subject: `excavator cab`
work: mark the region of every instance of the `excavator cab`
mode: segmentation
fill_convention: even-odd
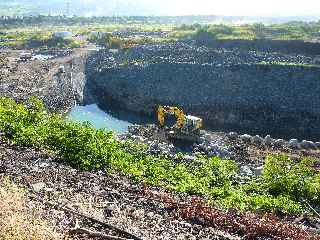
[[[171,106],[158,106],[157,114],[159,126],[162,128],[165,127],[165,118],[167,114],[174,115],[176,119],[176,123],[170,128],[166,130],[169,130],[166,132],[168,137],[171,138],[192,141],[198,141],[200,136],[200,130],[203,126],[203,122],[201,118],[189,115],[185,115],[183,111],[177,107]]]

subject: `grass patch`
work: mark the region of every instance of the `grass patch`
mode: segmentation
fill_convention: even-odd
[[[0,33],[0,46],[14,47],[21,48],[75,48],[79,47],[83,45],[83,43],[76,40],[72,38],[56,38],[51,34],[54,32],[48,31],[30,31],[24,30],[26,31],[4,32]]]
[[[66,120],[60,115],[47,113],[42,102],[34,98],[25,106],[7,98],[0,98],[0,130],[4,136],[17,144],[49,149],[63,160],[76,167],[87,170],[98,169],[106,169],[110,171],[117,171],[138,181],[153,185],[161,186],[171,190],[204,196],[213,204],[226,208],[236,208],[244,211],[249,210],[265,212],[299,213],[307,211],[301,201],[305,200],[316,206],[320,206],[320,174],[311,168],[315,161],[307,159],[299,163],[295,163],[285,156],[271,156],[266,160],[263,176],[249,181],[245,184],[238,184],[238,166],[233,160],[223,160],[219,158],[202,158],[203,163],[181,163],[177,164],[166,158],[147,155],[146,146],[134,144],[133,142],[119,142],[113,137],[113,133],[95,129],[87,123],[74,123]]]
[[[203,25],[198,24],[188,25],[175,26],[173,36],[179,38],[196,38],[204,32],[211,35],[213,39],[236,39],[249,40],[258,39],[281,40],[303,40],[308,41],[314,39],[319,38],[320,22],[312,22],[308,23],[295,21],[297,22],[290,22],[281,24],[277,24],[265,25],[261,23],[250,24],[234,25],[221,24]]]

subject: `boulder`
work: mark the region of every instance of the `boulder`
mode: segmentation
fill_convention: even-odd
[[[303,140],[300,144],[302,148],[309,150],[307,149],[315,149],[317,148],[315,143],[311,141]]]
[[[151,151],[155,151],[159,150],[159,144],[157,143],[152,143],[149,148]]]
[[[237,133],[235,132],[229,132],[228,135],[227,135],[230,140],[235,140],[239,137]]]
[[[254,174],[257,176],[261,176],[263,172],[263,166],[260,166],[252,169]]]
[[[40,192],[45,189],[46,185],[45,183],[41,182],[33,184],[31,186],[34,191],[38,193],[39,192]]]
[[[251,140],[253,144],[257,145],[261,145],[263,142],[263,138],[258,135],[254,136],[253,136]]]
[[[240,170],[240,174],[244,176],[253,176],[254,174],[250,167],[245,165],[246,166],[241,166]]]
[[[272,145],[274,141],[271,137],[272,136],[268,135],[264,138],[264,144],[267,146],[271,146]]]
[[[279,147],[281,148],[285,146],[286,142],[285,140],[281,139],[277,139],[276,141],[275,139],[274,146]]]
[[[291,139],[289,142],[289,146],[291,149],[295,149],[299,148],[299,141],[296,139]]]
[[[243,142],[248,143],[252,142],[251,141],[251,137],[252,139],[251,135],[247,134],[244,134],[240,136],[240,138]]]
[[[207,153],[208,157],[213,157],[218,156],[218,151],[217,153],[214,149],[213,151],[211,151]]]
[[[65,69],[64,65],[60,65],[58,69],[58,73],[65,73]]]
[[[195,156],[185,155],[183,158],[184,161],[189,162],[194,162],[197,158]]]

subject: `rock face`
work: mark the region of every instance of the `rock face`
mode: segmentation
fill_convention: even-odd
[[[204,47],[197,47],[180,43],[175,44],[140,46],[132,49],[125,53],[113,54],[108,51],[101,51],[87,60],[87,78],[86,91],[90,96],[91,101],[97,101],[101,107],[114,107],[137,112],[152,116],[157,104],[179,105],[187,112],[204,118],[206,126],[223,129],[262,135],[269,134],[282,137],[301,137],[316,138],[320,137],[320,129],[318,125],[320,117],[320,86],[319,82],[320,68],[312,65],[313,59],[307,56],[297,55],[281,55],[264,52],[228,50],[222,49],[210,50]],[[278,62],[278,64],[269,64],[273,62]]]

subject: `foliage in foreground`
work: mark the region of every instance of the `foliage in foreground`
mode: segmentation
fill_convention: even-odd
[[[306,159],[299,163],[295,163],[285,156],[270,156],[265,163],[263,176],[249,181],[245,184],[239,184],[237,180],[238,167],[234,161],[216,158],[203,158],[201,163],[181,163],[177,164],[163,157],[156,157],[147,154],[145,146],[127,142],[122,143],[114,139],[112,132],[107,132],[102,129],[96,130],[87,123],[75,123],[65,120],[62,116],[47,113],[42,102],[33,97],[27,106],[17,103],[11,99],[0,98],[0,131],[7,138],[21,145],[45,148],[54,153],[63,160],[76,167],[87,170],[96,169],[106,169],[110,171],[117,171],[136,180],[152,185],[158,185],[174,191],[206,196],[208,201],[226,208],[237,208],[241,210],[251,210],[265,212],[299,213],[306,210],[302,202],[306,201],[315,206],[320,206],[320,174],[313,169],[314,160]]]
[[[241,213],[235,210],[223,211],[207,206],[198,198],[194,198],[189,202],[182,202],[174,198],[168,194],[163,194],[153,191],[145,187],[143,193],[150,200],[161,202],[169,209],[174,209],[182,218],[207,226],[222,230],[230,234],[235,234],[243,236],[243,239],[281,239],[310,240],[315,240],[319,239],[319,235],[304,229],[301,227],[288,222],[282,221],[272,214],[263,214]]]
[[[34,208],[32,212],[26,205],[24,192],[12,183],[7,179],[0,179],[0,239],[9,240],[34,239],[32,240],[49,239],[59,239],[59,236],[50,229],[44,221],[39,217],[41,209],[35,209]]]

